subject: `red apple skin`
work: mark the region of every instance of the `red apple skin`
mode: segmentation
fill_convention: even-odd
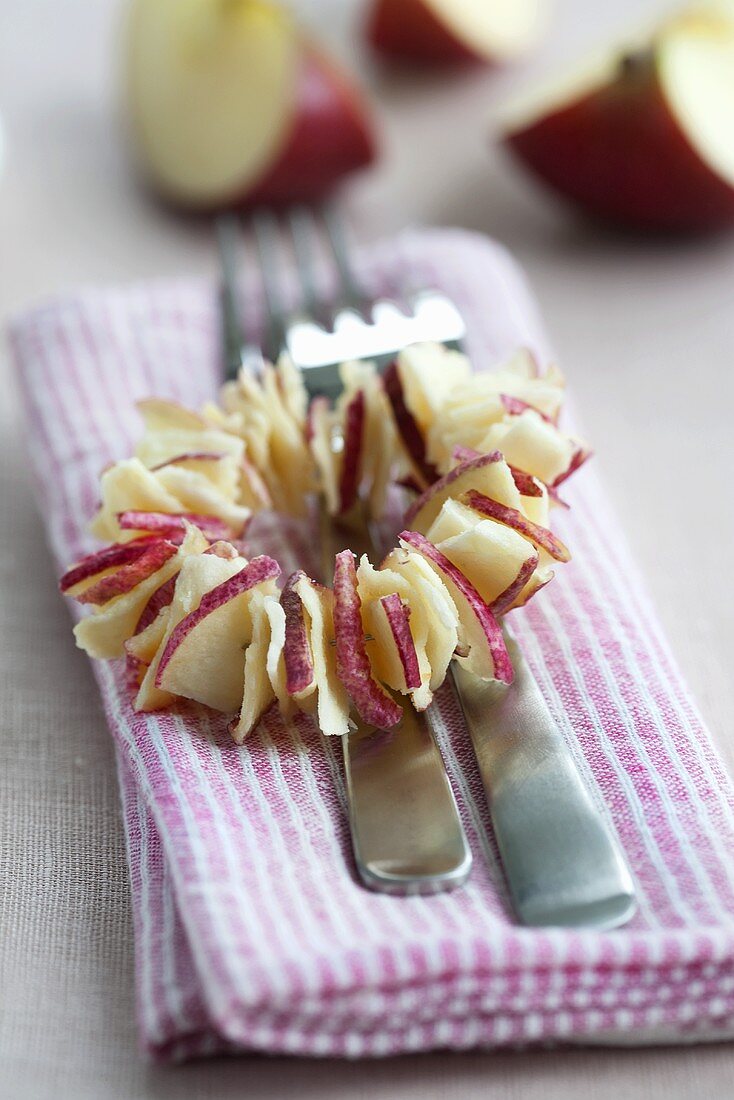
[[[280,601],[285,617],[285,635],[284,656],[286,675],[286,689],[289,695],[296,696],[308,690],[314,683],[314,666],[306,626],[302,601],[297,589],[298,583],[307,575],[300,570],[293,573],[287,580],[281,592]]]
[[[548,529],[534,523],[517,510],[507,506],[471,488],[458,499],[484,517],[509,526],[541,548],[545,550],[556,560],[567,563],[570,559],[570,553],[563,543]]]
[[[344,550],[336,555],[334,573],[334,625],[336,640],[336,658],[337,674],[362,720],[367,723],[381,729],[389,729],[396,725],[402,717],[402,709],[374,677],[366,648],[361,617],[361,606],[354,555],[351,550]]]
[[[89,579],[108,568],[130,564],[142,556],[154,541],[161,540],[142,537],[123,544],[114,544],[86,556],[63,574],[59,581],[59,588],[62,593],[66,593],[69,589],[85,580]]]
[[[101,605],[116,597],[131,591],[140,583],[158,571],[177,551],[177,547],[171,542],[160,540],[151,540],[149,545],[140,556],[127,564],[122,565],[117,571],[104,577],[84,590],[75,597],[80,604]]]
[[[451,64],[477,62],[485,59],[462,42],[443,24],[422,0],[376,0],[369,17],[366,32],[367,40],[376,52],[390,58],[406,59],[425,64]]]
[[[372,123],[365,103],[357,89],[333,62],[309,45],[304,49],[297,93],[297,107],[290,131],[281,153],[263,175],[235,205],[250,206],[261,204],[280,205],[298,201],[315,201],[327,194],[342,177],[371,163],[376,157],[376,146]]]
[[[386,370],[383,379],[384,389],[392,410],[397,430],[423,484],[422,489],[439,479],[438,469],[427,460],[425,442],[421,430],[406,403],[397,363],[393,361]]]
[[[341,474],[339,484],[339,511],[343,514],[348,512],[357,501],[364,436],[365,418],[365,400],[364,391],[360,388],[349,402],[345,411],[344,436],[344,444]]]
[[[616,81],[504,138],[507,145],[532,172],[562,196],[571,200],[596,217],[637,231],[668,232],[708,232],[734,224],[734,189],[707,166],[681,130],[666,102],[652,55],[643,55],[622,60]]]

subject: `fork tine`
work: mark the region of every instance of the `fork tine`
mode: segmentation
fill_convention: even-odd
[[[326,230],[326,234],[341,283],[339,304],[342,308],[346,307],[354,310],[368,319],[370,303],[360,288],[354,273],[349,257],[349,252],[342,220],[333,203],[327,203],[322,207],[321,215]]]
[[[239,306],[238,255],[241,243],[239,223],[233,215],[223,215],[216,220],[216,231],[221,273],[220,300],[221,306],[222,345],[226,378],[231,379],[236,377],[242,365],[243,332],[242,321]]]
[[[295,206],[289,209],[288,218],[297,270],[301,287],[302,299],[301,306],[306,315],[318,320],[323,312],[323,303],[317,292],[315,276],[314,248],[316,229],[313,212],[305,206]]]
[[[279,220],[273,212],[265,208],[260,208],[252,214],[252,225],[258,257],[268,318],[267,331],[264,341],[264,349],[271,360],[277,359],[285,343],[285,303],[280,290],[281,281],[279,275],[281,246]]]

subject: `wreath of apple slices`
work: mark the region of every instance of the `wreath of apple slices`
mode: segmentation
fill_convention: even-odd
[[[564,380],[555,367],[541,374],[533,357],[523,350],[495,371],[474,375],[465,356],[436,345],[417,345],[401,353],[382,378],[368,363],[342,365],[343,394],[333,407],[320,397],[308,404],[301,376],[287,360],[223,386],[219,405],[208,404],[198,413],[159,398],[139,402],[145,431],[134,456],[108,467],[101,476],[101,505],[91,530],[112,544],[78,562],[60,579],[61,590],[92,609],[75,628],[76,643],[93,658],[126,658],[139,711],[158,710],[178,700],[193,700],[236,717],[229,726],[239,744],[273,704],[288,721],[298,710],[310,715],[326,736],[348,733],[354,711],[369,724],[388,729],[401,721],[403,697],[418,710],[427,708],[454,658],[482,679],[511,682],[513,673],[500,624],[501,616],[524,604],[552,579],[554,565],[570,560],[568,550],[550,530],[550,508],[563,505],[557,489],[590,455],[585,445],[558,427]],[[352,524],[382,517],[393,483],[414,493],[395,547],[379,565],[345,551],[336,556],[333,588],[325,587],[299,570],[277,586],[281,566],[265,554],[247,561],[240,540],[254,511],[269,509],[303,516],[309,495],[319,492],[330,515]]]

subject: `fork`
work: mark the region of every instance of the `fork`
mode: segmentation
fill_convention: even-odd
[[[521,652],[505,627],[516,678],[511,686],[483,682],[463,668],[453,667],[451,677],[474,749],[510,894],[518,917],[526,924],[610,928],[627,922],[636,909],[634,885],[616,837],[591,796]],[[370,300],[354,277],[341,225],[333,206],[319,212],[340,285],[336,300],[327,306],[314,288],[314,213],[298,207],[287,211],[286,220],[301,286],[301,303],[289,309],[279,286],[279,223],[271,211],[257,210],[252,219],[269,319],[266,350],[272,358],[285,349],[302,371],[310,395],[339,393],[338,364],[349,359],[371,359],[383,368],[402,348],[413,342],[433,341],[460,348],[466,331],[458,309],[444,294],[426,289],[398,303]],[[362,728],[343,739],[354,853],[359,873],[367,886],[392,892],[450,888],[467,878],[471,859],[462,833],[442,760],[431,731],[432,708],[420,716],[407,703],[403,722],[394,734]],[[222,220],[218,227],[223,269],[223,317],[229,372],[262,360],[262,349],[243,342],[239,320],[236,281],[236,222]],[[433,873],[432,852],[451,834],[454,869]],[[324,528],[323,552],[332,563],[342,532],[328,523]],[[367,526],[367,552],[374,551],[374,538]],[[408,787],[417,764],[417,781]]]
[[[433,714],[418,714],[408,702],[398,727],[386,732],[358,721],[342,741],[352,846],[358,875],[368,888],[388,894],[438,893],[462,885],[470,873],[472,857],[434,730]],[[234,378],[240,370],[261,371],[265,357],[274,361],[285,350],[302,370],[310,397],[339,395],[338,364],[349,359],[381,359],[420,337],[416,321],[390,302],[383,302],[380,328],[370,322],[372,305],[353,280],[339,221],[331,208],[321,210],[325,234],[340,281],[338,302],[327,307],[317,294],[313,270],[314,216],[304,208],[292,208],[286,218],[300,282],[301,301],[297,310],[289,311],[281,287],[279,260],[282,242],[278,219],[270,210],[255,211],[252,220],[268,320],[262,343],[245,340],[240,316],[237,272],[240,226],[231,216],[219,219],[217,227],[222,272],[221,307],[226,374]],[[320,503],[320,544],[322,581],[331,583],[336,552],[348,547],[375,560],[378,550],[369,529],[362,536],[331,521]],[[431,329],[436,336],[451,339],[463,333],[463,322],[455,308],[447,302],[444,323]],[[431,310],[427,299],[419,308]],[[362,339],[368,328],[372,339]]]

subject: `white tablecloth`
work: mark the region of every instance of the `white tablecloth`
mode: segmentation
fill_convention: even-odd
[[[3,365],[0,554],[3,695],[0,712],[0,1100],[140,1098],[313,1097],[465,1100],[477,1096],[529,1100],[724,1096],[730,1090],[734,1060],[730,1046],[644,1051],[556,1051],[531,1055],[434,1055],[368,1064],[245,1059],[152,1071],[138,1059],[132,1007],[132,945],[127,880],[111,746],[86,660],[74,650],[67,611],[55,590],[39,519],[32,506],[14,394]],[[729,734],[734,695],[731,667],[734,610],[727,557],[734,540],[734,509],[727,479],[733,463],[731,340],[733,241],[643,245],[580,226],[538,192],[486,141],[487,120],[499,99],[543,68],[643,6],[627,0],[605,14],[581,0],[557,0],[557,24],[541,56],[511,72],[412,78],[384,75],[362,64],[363,75],[378,93],[384,132],[382,165],[352,189],[349,200],[357,233],[367,240],[410,222],[460,224],[494,234],[512,248],[529,273],[598,455],[597,462],[623,520],[678,658],[732,768],[734,744]],[[120,13],[116,0],[5,0],[0,41],[0,107],[6,130],[6,168],[0,183],[0,312],[3,316],[46,294],[83,282],[120,282],[152,274],[213,271],[215,253],[206,227],[183,226],[147,202],[135,188],[120,141],[110,71]],[[343,53],[355,54],[354,3],[312,3],[308,18],[317,23],[330,8],[329,32]]]

